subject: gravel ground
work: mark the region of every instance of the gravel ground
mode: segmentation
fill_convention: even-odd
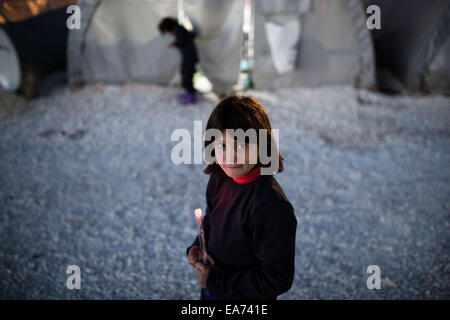
[[[205,206],[204,193],[207,181],[200,165],[174,165],[170,159],[171,149],[177,143],[170,140],[171,132],[177,128],[186,128],[193,132],[193,120],[202,120],[204,125],[215,103],[202,98],[196,106],[182,107],[175,101],[180,89],[135,84],[123,86],[88,86],[75,93],[62,86],[29,103],[26,112],[0,119],[0,299],[197,299],[199,293],[194,272],[185,260],[185,249],[196,235],[193,209]],[[276,176],[294,207],[298,222],[296,254],[296,273],[293,287],[281,299],[450,299],[450,184],[450,99],[441,96],[423,97],[392,97],[348,87],[313,88],[302,88],[247,92],[259,98],[269,112],[273,127],[280,128],[280,146],[285,159],[285,172]],[[81,267],[81,290],[66,289],[66,267],[73,264]],[[378,265],[381,270],[381,290],[369,290],[366,285],[368,265]]]

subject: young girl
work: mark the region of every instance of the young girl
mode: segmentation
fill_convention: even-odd
[[[203,221],[209,264],[203,264],[200,260],[200,253],[198,237],[187,250],[188,262],[197,269],[197,277],[202,289],[201,299],[275,299],[281,294],[289,290],[293,282],[296,228],[297,222],[293,208],[277,182],[272,175],[261,175],[261,167],[269,167],[271,163],[262,165],[258,156],[256,164],[251,159],[250,150],[254,150],[247,141],[237,141],[227,133],[225,129],[256,129],[267,129],[267,150],[271,150],[271,126],[266,111],[255,98],[242,96],[231,96],[222,100],[213,111],[208,121],[206,129],[219,129],[223,136],[213,141],[205,141],[205,148],[212,142],[214,147],[212,154],[217,162],[208,165],[204,172],[211,175],[206,190],[207,207]],[[245,163],[236,162],[236,156],[240,151],[245,153]],[[276,156],[279,160],[278,173],[283,171],[283,159],[277,150]],[[226,150],[234,147],[234,159],[228,159]]]

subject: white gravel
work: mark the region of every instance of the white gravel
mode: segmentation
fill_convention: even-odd
[[[193,132],[193,120],[204,120],[204,125],[215,104],[203,98],[196,106],[182,107],[176,102],[179,89],[131,84],[126,86],[102,85],[86,87],[77,92],[59,87],[29,104],[26,112],[0,119],[0,299],[197,299],[199,294],[195,275],[185,258],[185,250],[196,234],[193,210],[205,206],[204,193],[207,181],[200,165],[174,165],[170,159],[172,130],[185,127]],[[293,287],[281,299],[371,299],[450,298],[450,184],[450,99],[440,96],[417,98],[388,96],[348,87],[300,88],[246,92],[261,100],[269,112],[273,127],[280,129],[281,152],[285,158],[285,172],[276,177],[294,206],[298,222],[296,256],[296,273]],[[66,289],[66,267],[72,264],[80,266],[82,279],[81,290]],[[366,286],[366,267],[374,264],[381,267],[381,290],[369,290]]]

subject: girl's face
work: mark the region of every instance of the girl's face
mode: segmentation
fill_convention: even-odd
[[[223,133],[221,138],[214,141],[215,156],[220,167],[229,177],[236,178],[244,175],[251,171],[256,166],[257,152],[256,144],[245,143],[236,141],[233,136]]]

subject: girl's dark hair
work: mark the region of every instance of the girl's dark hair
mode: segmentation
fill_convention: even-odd
[[[255,98],[248,96],[231,95],[221,100],[211,113],[207,123],[206,130],[211,129],[217,129],[224,133],[226,129],[241,129],[245,131],[252,128],[256,130],[258,146],[259,144],[259,129],[267,129],[267,152],[270,153],[271,149],[272,138],[271,125],[267,113],[264,108]],[[210,174],[222,171],[217,163],[215,162],[208,165],[204,171],[205,174]],[[276,148],[279,158],[279,163],[278,172],[282,172],[284,168],[283,163],[284,159]],[[205,148],[214,141],[213,139],[210,141],[204,141]],[[270,167],[270,163],[263,165],[259,162],[259,156],[257,164],[266,167]],[[269,158],[272,155],[268,154]],[[215,157],[214,151],[212,153]]]
[[[173,32],[175,28],[178,24],[178,21],[175,19],[171,17],[166,17],[162,19],[158,26],[159,29],[161,33],[172,32]]]

